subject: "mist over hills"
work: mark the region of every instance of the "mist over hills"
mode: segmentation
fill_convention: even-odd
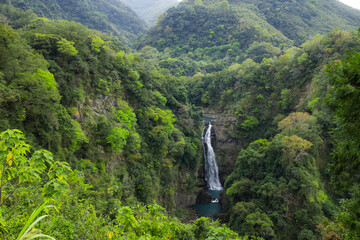
[[[154,24],[155,23],[157,18],[161,13],[166,11],[166,10],[179,4],[179,1],[175,0],[145,0],[147,1],[141,0],[123,0],[124,4],[125,3],[138,13],[138,15],[150,24]]]

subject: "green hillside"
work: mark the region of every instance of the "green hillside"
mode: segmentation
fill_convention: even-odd
[[[145,33],[147,27],[144,21],[139,18],[134,11],[119,0],[57,0],[53,1],[39,0],[34,1],[32,0],[1,0],[0,3],[7,4],[11,2],[12,6],[25,10],[31,10],[38,15],[46,17],[50,19],[60,19],[77,21],[92,29],[96,29],[119,37],[122,42],[129,44],[135,40],[139,34]]]
[[[123,2],[129,6],[134,10],[135,10],[140,17],[150,24],[154,24],[156,21],[158,16],[162,13],[166,11],[166,10],[179,4],[179,1],[175,0],[149,0],[145,1],[141,0],[123,0]]]
[[[77,20],[101,22],[93,19],[107,19],[116,15],[122,5],[118,2],[73,1],[14,1],[10,4],[0,4],[0,239],[71,239],[91,240],[106,239],[127,240],[150,239],[199,240],[229,239],[246,240],[336,240],[360,238],[360,136],[359,132],[360,104],[360,35],[358,12],[334,1],[266,1],[188,0],[167,11],[147,34],[135,44],[138,50],[132,49],[113,35],[90,29],[78,22],[63,20],[80,9],[85,11]],[[213,147],[223,190],[215,203],[208,190],[207,174],[216,168],[206,165],[204,157]],[[201,217],[189,206],[195,204],[216,204],[217,212],[212,219]],[[39,9],[53,15],[46,18],[24,9]],[[204,128],[204,117],[213,119],[211,128]],[[119,25],[128,30],[143,26],[130,21],[136,25]],[[202,132],[206,129],[206,147],[202,145]]]
[[[174,77],[134,54],[118,40],[103,33],[88,29],[79,23],[62,20],[53,21],[7,9],[5,15],[9,21],[22,22],[22,30],[18,32],[0,23],[0,97],[0,132],[16,128],[24,133],[26,141],[19,132],[9,131],[0,135],[0,156],[6,153],[6,167],[0,169],[2,178],[0,191],[1,219],[0,235],[4,239],[12,239],[19,233],[26,219],[39,203],[39,199],[61,203],[57,208],[61,213],[51,212],[52,218],[39,228],[59,239],[105,239],[109,231],[127,239],[135,239],[145,234],[162,237],[174,232],[193,238],[193,230],[177,221],[166,221],[159,206],[154,206],[149,215],[141,216],[147,208],[138,206],[138,210],[123,207],[133,206],[141,202],[147,204],[159,203],[172,213],[176,211],[175,198],[180,192],[184,195],[196,193],[196,171],[200,165],[200,117],[197,109],[189,105],[182,79]],[[117,228],[111,222],[118,215],[119,223],[134,220],[141,231],[135,235],[128,229]],[[206,225],[206,229],[217,225],[206,220],[198,223]],[[142,228],[153,221],[153,225],[147,232]],[[34,152],[42,148],[52,152]],[[24,141],[32,146],[31,154],[28,146]],[[202,230],[196,234],[208,234]],[[84,226],[80,221],[88,221]],[[155,216],[150,221],[148,216]],[[43,155],[47,160],[43,162]]]
[[[249,59],[240,64],[235,64],[219,72],[207,74],[198,74],[188,81],[189,97],[194,103],[219,112],[232,119],[226,124],[230,126],[227,134],[228,138],[238,142],[244,147],[239,149],[234,171],[225,180],[226,193],[225,202],[226,216],[231,228],[242,234],[259,234],[267,239],[298,239],[305,236],[309,239],[319,239],[320,227],[323,217],[334,219],[338,210],[336,198],[344,194],[337,191],[344,187],[334,189],[334,185],[328,185],[330,179],[335,179],[340,186],[346,178],[346,173],[337,179],[335,172],[328,173],[327,166],[333,166],[340,172],[343,165],[332,161],[330,154],[334,141],[338,141],[338,136],[331,131],[343,131],[341,127],[335,130],[338,125],[325,101],[332,77],[326,73],[332,60],[344,57],[347,49],[360,49],[358,36],[353,33],[335,30],[325,36],[320,36],[303,44],[301,48],[291,48],[278,58],[264,59],[260,64]],[[335,109],[341,104],[348,104],[345,90],[335,90],[341,95],[344,102],[336,102]],[[219,162],[225,161],[228,152],[218,152]],[[357,111],[355,107],[344,111]],[[345,78],[341,74],[340,83]],[[356,221],[354,218],[348,222]]]
[[[240,63],[249,57],[258,63],[264,58],[281,55],[285,49],[292,45],[299,46],[308,39],[312,39],[317,34],[325,34],[335,28],[347,30],[356,30],[360,22],[360,11],[352,9],[334,0],[310,2],[304,1],[251,1],[239,0],[235,1],[209,0],[195,1],[189,0],[182,2],[175,8],[169,10],[159,21],[135,46],[139,49],[146,47],[143,52],[147,53],[149,48],[155,48],[161,53],[157,56],[145,54],[142,56],[150,58],[158,57],[160,61],[160,66],[170,69],[174,74],[191,76],[200,71],[213,72],[228,66],[235,62]],[[175,59],[181,59],[180,63]]]
[[[318,34],[324,34],[335,28],[339,28],[345,30],[356,30],[360,22],[360,11],[351,8],[335,0],[326,1],[320,0],[278,1],[280,0],[267,1],[253,0],[255,1],[241,0],[187,0],[180,3],[178,8],[169,11],[159,24],[149,32],[148,38],[146,43],[151,43],[160,49],[169,45],[161,42],[156,45],[152,42],[153,38],[161,39],[161,38],[174,40],[175,36],[184,42],[188,41],[195,31],[199,31],[197,35],[202,33],[206,30],[213,30],[215,39],[205,39],[208,41],[200,41],[199,44],[222,44],[229,43],[225,40],[218,42],[217,34],[223,35],[222,38],[229,40],[227,32],[216,28],[223,25],[233,33],[232,39],[237,40],[242,43],[236,33],[241,32],[241,28],[259,28],[268,30],[267,34],[254,31],[250,36],[253,40],[264,41],[261,37],[271,37],[274,32],[267,24],[279,31],[298,46],[307,40]],[[177,34],[181,32],[184,34],[187,30],[190,35],[186,38]],[[221,19],[216,14],[222,14],[225,19]],[[178,42],[174,41],[172,46],[179,46]],[[238,29],[234,28],[234,23],[239,24]],[[189,22],[194,24],[187,29]],[[175,22],[180,25],[175,28]],[[203,16],[206,11],[208,17]],[[186,28],[185,32],[180,30]],[[190,47],[197,47],[192,45],[190,43]],[[230,17],[233,21],[228,21]],[[280,37],[278,33],[275,37]]]
[[[360,23],[360,11],[349,7],[336,0],[308,0],[286,1],[252,1],[230,0],[229,3],[237,4],[240,2],[247,2],[254,7],[258,13],[265,17],[266,21],[280,31],[290,39],[294,41],[297,46],[301,44],[306,40],[310,39],[317,34],[324,34],[335,28],[339,28],[345,30],[356,30]]]
[[[201,66],[201,61],[212,62],[217,66],[212,67],[216,69],[221,69],[223,63],[227,64],[236,61],[240,62],[251,56],[261,62],[262,58],[280,54],[283,48],[291,46],[292,42],[257,14],[246,8],[241,8],[241,12],[237,11],[226,2],[217,2],[199,5],[195,5],[192,3],[187,2],[179,4],[178,7],[168,10],[166,14],[160,18],[158,24],[149,30],[149,32],[136,44],[139,49],[146,46],[154,47],[161,52],[167,51],[173,59],[175,57],[188,58],[195,61]],[[167,62],[162,62],[164,68]],[[211,66],[205,70],[210,71]]]

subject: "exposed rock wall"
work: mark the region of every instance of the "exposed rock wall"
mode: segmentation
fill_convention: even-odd
[[[214,118],[214,120],[211,120],[213,126],[212,131],[212,143],[216,155],[216,159],[219,169],[219,173],[222,184],[224,182],[224,178],[230,174],[235,166],[235,162],[237,158],[238,154],[241,149],[242,145],[237,139],[230,137],[230,133],[234,130],[234,127],[236,122],[236,118],[231,116],[224,116],[220,113],[212,112],[208,111],[204,111],[204,118]]]
[[[202,172],[199,168],[194,177],[193,177],[191,173],[184,171],[180,171],[178,181],[178,186],[175,192],[175,203],[177,208],[186,208],[190,206],[195,205],[199,194],[202,190],[204,185],[204,178],[201,176]]]
[[[241,143],[237,140],[231,137],[229,133],[233,132],[236,121],[236,118],[231,116],[224,116],[220,113],[204,111],[204,118],[210,118],[213,126],[211,134],[213,147],[216,155],[216,159],[219,169],[219,174],[221,182],[223,185],[225,177],[232,173],[238,154],[241,149]],[[194,179],[194,188],[191,192],[184,189],[176,192],[175,197],[176,206],[180,207],[184,207],[193,205],[200,201],[203,197],[204,191],[206,187],[206,183],[204,179],[204,157],[202,157],[202,163],[199,169],[198,168],[196,179]],[[190,184],[180,181],[179,184],[183,186],[187,186]],[[206,120],[203,127],[209,123]],[[184,177],[184,182],[186,178]]]

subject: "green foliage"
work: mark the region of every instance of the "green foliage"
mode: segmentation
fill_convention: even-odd
[[[35,150],[42,148],[53,151],[52,163],[46,163],[46,169],[40,173],[35,171],[40,178],[25,180],[18,186],[15,178],[6,184],[4,194],[14,193],[0,207],[2,225],[1,230],[5,237],[14,238],[20,231],[30,214],[29,210],[38,205],[38,201],[44,198],[53,198],[61,215],[54,212],[47,213],[50,217],[42,220],[36,228],[58,239],[107,239],[109,231],[115,233],[116,210],[120,208],[119,200],[125,206],[134,206],[140,202],[149,203],[156,201],[171,212],[176,210],[175,197],[178,191],[183,191],[189,194],[196,188],[195,182],[179,176],[186,176],[194,180],[201,156],[201,126],[201,119],[198,108],[189,104],[183,79],[172,76],[168,71],[157,68],[154,64],[129,51],[118,39],[86,28],[79,23],[60,20],[52,21],[45,18],[37,18],[23,25],[23,29],[18,33],[9,26],[1,25],[0,51],[2,56],[0,70],[0,126],[3,130],[16,127],[22,130]],[[175,231],[185,238],[193,235],[188,225]],[[48,152],[35,151],[31,159],[47,159]],[[68,165],[60,161],[66,161],[75,171],[66,176]],[[33,172],[23,172],[27,176]],[[59,194],[66,190],[66,195]]]
[[[203,240],[208,239],[240,239],[237,234],[225,226],[219,226],[219,222],[211,222],[208,218],[202,217],[196,220],[192,227],[195,235],[195,239]]]
[[[40,206],[36,209],[34,211],[30,216],[24,227],[20,233],[16,240],[29,239],[43,238],[50,239],[54,240],[54,238],[50,236],[43,234],[33,234],[29,233],[32,228],[39,222],[44,218],[48,216],[46,215],[40,216],[40,217],[35,220],[35,219],[40,213],[44,208],[49,207],[53,207],[51,206],[46,206],[47,203],[44,203],[44,204]]]
[[[132,109],[129,106],[127,102],[123,101],[119,101],[120,109],[116,112],[115,117],[118,123],[130,130],[131,130],[135,129],[136,125],[136,120],[137,122],[136,116]]]
[[[158,205],[152,204],[147,206],[139,205],[133,207],[121,206],[119,202],[115,204],[114,220],[97,216],[95,209],[88,201],[94,193],[91,186],[84,183],[84,176],[78,171],[72,172],[66,164],[58,162],[52,162],[52,153],[45,151],[36,151],[30,159],[26,159],[25,154],[31,147],[23,142],[24,138],[21,132],[16,130],[9,130],[2,133],[0,143],[2,162],[6,163],[8,173],[11,166],[21,170],[25,165],[24,161],[29,161],[31,168],[26,170],[30,173],[21,173],[25,176],[23,183],[34,185],[34,181],[39,178],[38,169],[45,170],[45,164],[50,166],[48,172],[49,179],[44,188],[53,188],[52,196],[48,199],[58,199],[55,203],[57,211],[50,211],[49,207],[55,207],[46,202],[32,212],[29,217],[25,215],[18,219],[7,217],[17,215],[19,211],[23,211],[22,206],[18,205],[16,209],[10,213],[6,210],[14,209],[13,197],[5,199],[12,202],[3,206],[3,200],[0,207],[6,214],[1,216],[1,224],[2,236],[9,239],[16,234],[17,239],[33,239],[37,238],[46,239],[82,238],[91,239],[138,239],[145,238],[168,239],[216,239],[220,238],[231,239],[238,239],[236,233],[218,223],[204,218],[194,225],[182,224],[178,219],[169,217],[164,209]],[[5,170],[1,174],[2,183],[7,185],[5,189],[1,184],[0,189],[4,191],[11,185],[5,184],[14,182],[10,175],[4,176]],[[27,192],[26,197],[28,201],[33,201],[38,196]],[[64,184],[69,187],[65,194],[53,194],[57,191],[66,192],[62,188]],[[106,190],[112,194],[116,194],[116,190],[112,187]],[[42,211],[46,211],[46,215],[38,216]],[[207,228],[199,227],[201,221]],[[196,234],[205,238],[195,238]],[[46,231],[49,235],[41,233]],[[29,174],[35,174],[31,178]],[[35,225],[40,226],[35,229]]]
[[[101,52],[101,49],[106,50],[104,51],[109,50],[109,46],[108,48],[107,43],[98,36],[96,35],[92,35],[88,37],[91,39],[91,47],[92,51],[99,53]]]
[[[351,28],[354,26],[349,17],[343,17],[341,14],[345,12],[345,6],[335,1],[317,1],[312,2],[306,1],[284,2],[278,1],[275,3],[270,2],[264,3],[260,1],[256,1],[255,5],[257,6],[262,14],[266,16],[267,21],[274,26],[290,39],[294,40],[297,45],[306,40],[306,36],[311,36],[317,33],[324,33],[337,27],[344,29],[347,27]],[[315,27],[308,23],[312,21],[316,22],[321,21],[328,22],[324,25]],[[302,28],[306,33],[300,34],[294,30],[298,26],[302,26]],[[348,11],[349,16],[356,13],[353,11]],[[334,14],[330,18],[329,14]]]
[[[299,1],[274,1],[266,2],[258,0],[251,1],[201,0],[182,1],[176,8],[169,9],[166,14],[159,18],[156,27],[154,27],[135,45],[137,49],[146,48],[157,48],[142,56],[159,62],[160,66],[169,69],[175,76],[192,76],[200,72],[211,72],[220,71],[234,63],[240,63],[249,58],[259,63],[266,58],[270,59],[274,56],[279,56],[285,52],[288,47],[300,45],[317,34],[325,34],[335,28],[353,30],[358,28],[359,17],[357,12],[334,0],[328,1],[322,0],[318,3],[303,0]],[[302,64],[312,59],[305,53],[297,57],[298,64]]]
[[[39,183],[42,179],[41,174],[48,168],[48,172],[47,174],[48,180],[44,186],[43,193],[45,197],[51,197],[65,191],[67,187],[66,177],[67,173],[70,169],[67,163],[54,161],[51,153],[45,150],[39,150],[33,153],[32,158],[27,158],[26,155],[30,150],[30,146],[24,142],[24,135],[18,130],[8,130],[0,134],[1,159],[2,165],[0,170],[1,174],[0,176],[1,180],[0,191],[0,205],[4,204],[15,192],[17,188],[12,192],[5,187],[11,183],[23,184],[30,183]]]
[[[309,122],[310,118],[310,114],[309,114],[305,112],[295,112],[293,113],[292,113],[287,117],[280,121],[278,124],[279,129],[283,131],[303,131],[309,128],[310,128]]]
[[[289,108],[293,101],[291,98],[291,90],[289,89],[285,89],[281,90],[281,101],[279,102],[280,106],[283,110],[287,110]]]
[[[17,225],[21,219],[12,219],[21,211],[26,211],[28,207],[32,207],[33,203],[33,199],[29,195],[32,191],[29,186],[35,187],[32,197],[40,196],[45,199],[58,199],[63,194],[69,191],[68,186],[67,177],[71,170],[68,164],[64,162],[54,161],[52,154],[45,150],[38,150],[34,152],[30,158],[26,156],[30,150],[30,145],[26,144],[24,140],[24,136],[20,130],[8,130],[0,133],[0,159],[1,163],[0,172],[0,207],[3,212],[1,218],[1,225],[0,230],[3,237],[14,232],[9,231],[13,224]],[[31,215],[22,231],[21,231],[17,239],[23,239],[33,226],[46,216],[43,216],[34,221],[35,218],[45,206],[43,205]],[[28,204],[22,205],[24,200],[28,200]],[[46,237],[44,234],[39,237]]]
[[[128,138],[130,141],[128,145],[130,145],[133,151],[137,151],[140,147],[140,142],[141,140],[139,135],[136,131],[137,120],[136,116],[131,107],[129,107],[128,103],[124,101],[117,101],[120,106],[118,111],[116,112],[114,117],[116,121],[116,127],[112,130],[107,138],[107,142],[110,143],[113,149],[118,152],[121,152],[123,148],[127,145]]]
[[[263,57],[270,57],[275,54],[280,55],[279,43],[289,44],[291,42],[255,14],[250,9],[232,5],[230,8],[227,1],[217,1],[213,2],[197,0],[182,3],[176,8],[169,9],[167,13],[166,17],[160,19],[157,27],[148,32],[147,35],[136,44],[137,48],[149,48],[149,46],[157,48],[159,51],[156,56],[159,60],[159,65],[170,70],[174,75],[194,75],[202,70],[208,72],[218,71],[234,62],[240,62],[250,56],[260,62]],[[260,21],[262,25],[266,25],[267,30],[275,34],[268,34],[267,38],[263,37],[260,27],[255,27],[257,21]],[[250,22],[238,28],[238,24],[244,17],[248,18]],[[261,38],[261,44],[254,36]],[[175,24],[175,22],[181,22],[182,24]],[[270,41],[274,43],[272,47]],[[249,45],[253,46],[248,49]],[[268,43],[262,43],[264,41]]]
[[[24,10],[31,10],[39,16],[43,16],[52,19],[60,19],[77,21],[92,29],[96,29],[105,32],[113,34],[118,37],[124,42],[128,44],[136,40],[136,36],[140,33],[144,33],[146,29],[146,25],[144,21],[139,18],[134,11],[121,2],[117,1],[87,1],[65,2],[58,0],[50,2],[39,0],[34,1],[26,0],[11,0],[11,6]],[[26,19],[17,19],[16,24],[21,26],[21,23]],[[2,3],[8,4],[8,1],[2,1]],[[8,11],[5,16],[9,15]],[[20,15],[19,17],[25,18]]]
[[[256,127],[259,123],[259,121],[255,118],[257,117],[251,116],[247,116],[247,117],[241,125],[241,127],[245,130],[251,130]]]
[[[293,111],[310,111],[306,107],[315,104],[314,112],[327,108],[323,102],[327,89],[327,78],[324,74],[324,66],[331,61],[328,56],[336,57],[344,54],[347,48],[357,48],[358,46],[355,34],[338,30],[334,31],[326,36],[317,37],[305,44],[303,49],[295,48],[288,49],[280,58],[265,59],[258,64],[249,58],[240,64],[234,64],[218,72],[194,75],[187,83],[189,98],[193,104],[203,106],[236,117],[235,128],[228,132],[229,137],[238,140],[246,145],[260,137],[270,137],[276,135],[277,115],[287,115]],[[319,113],[322,122],[326,128],[330,127],[330,119],[328,110]],[[311,129],[316,126],[310,120],[302,127]],[[303,93],[314,91],[314,97],[310,98]],[[249,126],[252,130],[248,130],[246,123],[256,123],[255,117],[259,123]],[[299,63],[298,59],[307,56],[305,62]],[[299,137],[306,139],[304,136],[311,133],[308,131]],[[310,87],[314,83],[316,87]],[[317,96],[319,100],[315,103]]]
[[[273,227],[274,227],[273,223],[270,219],[265,213],[256,212],[251,214],[250,214],[246,217],[245,222],[245,226],[249,228],[248,231],[253,234],[256,235],[260,235],[268,238],[274,236],[274,232]]]
[[[334,231],[345,239],[354,239],[360,237],[359,220],[357,214],[359,206],[358,196],[359,192],[359,174],[356,170],[359,164],[358,157],[359,147],[358,122],[359,110],[358,97],[359,71],[358,67],[360,60],[360,52],[349,52],[347,57],[341,60],[332,62],[327,68],[328,75],[330,79],[331,89],[326,99],[327,104],[333,112],[337,124],[334,130],[333,138],[335,143],[332,162],[330,168],[334,179],[334,183],[338,190],[342,191],[343,200],[341,209],[334,222],[327,222],[324,227],[325,230],[330,227],[335,228]],[[329,234],[325,231],[324,235]]]
[[[312,19],[325,20],[323,7],[333,8],[327,2],[279,1],[185,1],[160,18],[156,27],[138,44],[141,53],[133,53],[115,38],[87,28],[76,22],[54,21],[20,13],[8,6],[0,6],[1,15],[10,25],[22,29],[17,31],[6,25],[0,25],[0,129],[19,128],[24,132],[34,149],[31,153],[19,131],[3,132],[0,143],[1,155],[0,218],[2,237],[15,238],[30,215],[29,211],[42,199],[54,199],[59,213],[48,211],[35,233],[45,232],[57,239],[256,239],[314,239],[331,234],[349,239],[358,237],[357,164],[358,154],[357,93],[359,56],[353,52],[347,59],[335,62],[328,67],[332,89],[327,101],[339,120],[336,124],[329,118],[330,113],[323,102],[328,86],[328,78],[324,73],[324,65],[344,54],[346,49],[358,48],[358,39],[354,33],[336,30],[325,36],[315,36],[299,48],[285,49],[293,44],[291,38],[298,45],[313,34],[313,27],[308,24]],[[172,213],[180,196],[194,193],[198,188],[197,174],[201,157],[201,110],[198,105],[222,112],[230,120],[225,126],[225,136],[248,147],[228,152],[240,151],[232,172],[226,179],[226,194],[224,204],[224,219],[229,219],[229,226],[245,237],[239,237],[228,228],[208,219],[200,218],[192,225],[184,224],[166,214],[165,210],[154,202],[160,204]],[[96,3],[80,1],[67,5],[69,18],[74,10],[81,12],[77,17],[85,21],[100,24],[105,16],[115,15],[124,6],[114,1]],[[326,167],[331,143],[337,144],[332,167],[340,184],[337,194],[345,197],[340,212],[335,219],[336,209]],[[88,16],[86,11],[78,11],[94,6],[103,12],[115,11],[111,14]],[[303,28],[302,32],[284,29],[284,22]],[[122,26],[129,32],[134,30],[129,17]],[[13,5],[29,8],[28,1],[13,1]],[[42,1],[35,1],[37,10],[47,12]],[[49,7],[64,9],[65,5],[55,0]],[[333,143],[327,131],[336,126]],[[319,24],[319,32],[329,28]],[[349,23],[344,16],[343,27]],[[106,30],[109,25],[105,24],[100,28]],[[309,21],[300,22],[298,16]],[[15,142],[12,148],[7,140]],[[77,170],[71,172],[68,164]],[[194,76],[187,79],[181,75]]]
[[[118,229],[116,229],[114,234],[123,237],[120,239],[128,239],[151,238],[164,238],[162,239],[171,238],[178,239],[176,235],[186,235],[192,239],[193,239],[192,235],[189,229],[183,224],[179,222],[173,221],[164,214],[164,209],[159,206],[155,204],[153,205],[148,205],[147,207],[143,207],[139,206],[135,208],[123,207],[119,210],[117,218],[117,222],[119,225]]]
[[[20,28],[24,26],[37,17],[31,10],[25,11],[20,11],[16,10],[13,6],[9,5],[7,5],[8,1],[4,2],[3,0],[0,5],[1,19],[2,20],[0,20],[2,24],[7,24],[11,23],[11,26],[16,29]],[[7,3],[5,4],[2,3]]]
[[[197,6],[204,6],[204,5],[202,1],[203,0],[194,0],[194,5]]]
[[[155,93],[156,101],[157,101],[159,106],[161,107],[165,107],[165,106],[167,102],[167,101],[166,97],[162,96],[160,92],[156,91]]]
[[[66,39],[62,39],[57,43],[59,48],[58,47],[59,52],[63,53],[64,54],[69,56],[73,56],[77,55],[78,52],[74,46],[74,42],[67,41]]]
[[[116,59],[119,64],[121,65],[125,65],[124,54],[123,52],[118,52],[116,55]]]
[[[174,115],[171,111],[167,110],[163,110],[159,108],[154,108],[156,109],[151,109],[147,111],[145,116],[150,120],[153,121],[158,124],[163,126],[166,130],[167,133],[170,134],[172,133],[174,129],[174,125],[173,124],[175,121]]]
[[[310,142],[299,137],[295,135],[289,137],[285,136],[281,138],[282,145],[284,146],[283,151],[286,154],[289,161],[298,161],[305,154],[308,149],[310,149],[313,144]]]
[[[121,152],[123,148],[126,144],[126,141],[129,135],[129,131],[121,127],[114,127],[107,138],[107,142],[110,143],[114,151]]]
[[[263,237],[267,239],[284,238],[299,238],[316,237],[317,227],[323,215],[322,209],[329,200],[318,176],[314,158],[319,157],[320,148],[311,149],[314,143],[319,144],[317,128],[313,126],[314,122],[309,120],[314,118],[306,113],[292,113],[278,124],[282,131],[271,140],[261,139],[252,142],[247,148],[240,151],[233,173],[226,179],[225,186],[227,188],[226,195],[229,202],[225,205],[230,219],[230,226],[242,235],[248,234]],[[293,134],[301,134],[305,132],[306,140]]]

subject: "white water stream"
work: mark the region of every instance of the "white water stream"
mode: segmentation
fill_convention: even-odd
[[[219,180],[218,170],[218,166],[217,166],[215,153],[211,144],[211,132],[212,126],[210,121],[208,126],[204,128],[204,132],[206,129],[206,133],[203,136],[204,153],[205,161],[205,178],[209,190],[221,190],[223,189]]]

